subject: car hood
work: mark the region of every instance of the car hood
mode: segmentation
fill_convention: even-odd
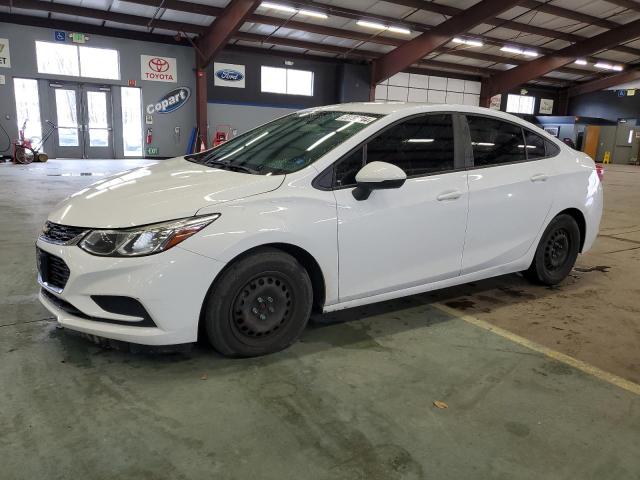
[[[52,222],[65,225],[98,228],[123,228],[191,216],[202,208],[275,190],[284,182],[284,175],[272,176],[254,175],[208,167],[187,161],[182,157],[120,173],[97,182],[74,194],[58,204],[48,218]]]

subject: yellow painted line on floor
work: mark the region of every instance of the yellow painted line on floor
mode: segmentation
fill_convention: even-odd
[[[592,365],[536,343],[525,338],[470,315],[463,314],[452,308],[439,303],[434,303],[432,306],[445,313],[465,321],[478,327],[494,333],[513,342],[540,353],[550,358],[570,366],[604,381],[635,394],[640,395],[640,385],[613,374],[600,369]]]

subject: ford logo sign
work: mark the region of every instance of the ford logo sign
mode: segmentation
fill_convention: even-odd
[[[150,115],[156,113],[164,114],[174,112],[185,104],[188,100],[190,98],[191,92],[190,88],[186,87],[179,87],[169,92],[159,99],[157,103],[153,104],[149,104],[146,108],[146,113]]]
[[[230,69],[222,69],[215,72],[216,77],[222,80],[229,81],[240,81],[245,77],[242,73],[236,70]]]

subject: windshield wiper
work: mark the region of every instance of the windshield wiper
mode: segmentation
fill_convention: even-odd
[[[205,161],[204,164],[211,167],[219,167],[233,171],[243,172],[244,173],[255,174],[259,173],[258,171],[241,165],[237,165],[219,161]]]

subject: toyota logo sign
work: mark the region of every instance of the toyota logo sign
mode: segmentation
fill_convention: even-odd
[[[148,63],[150,69],[154,71],[159,73],[166,72],[169,68],[169,62],[162,58],[157,57],[150,59]]]
[[[162,57],[154,55],[141,55],[141,79],[146,81],[177,82],[177,77],[176,58]]]

